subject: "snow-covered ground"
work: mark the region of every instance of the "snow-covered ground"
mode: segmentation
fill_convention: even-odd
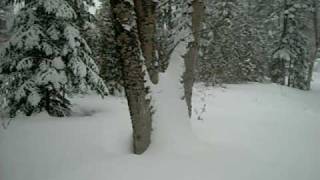
[[[7,130],[0,129],[0,180],[178,180],[320,180],[320,75],[316,74],[313,90],[309,92],[300,91],[272,84],[259,84],[229,85],[225,88],[209,88],[198,84],[195,89],[194,98],[194,116],[191,123],[187,120],[181,99],[176,98],[182,91],[182,87],[176,83],[180,81],[174,67],[167,74],[162,76],[159,88],[154,88],[155,105],[158,110],[155,115],[153,143],[148,151],[143,155],[139,156],[131,154],[130,148],[131,130],[128,109],[124,98],[108,97],[103,100],[95,96],[88,96],[75,99],[75,117],[58,119],[51,118],[44,114],[33,117],[19,117],[13,121]],[[175,87],[173,89],[163,87]]]
[[[193,126],[197,135],[204,141],[214,146],[216,159],[214,164],[219,167],[219,179],[275,180],[320,180],[320,143],[319,139],[320,135],[320,74],[315,74],[315,80],[312,91],[308,92],[292,89],[272,84],[227,85],[227,88],[207,88],[199,84],[196,89],[195,99],[197,106],[195,115],[199,121],[193,121]]]

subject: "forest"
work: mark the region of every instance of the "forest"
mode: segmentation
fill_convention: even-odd
[[[319,13],[320,0],[0,0],[0,180],[125,180],[129,179],[178,180],[302,180],[320,180],[320,175],[320,74],[320,17]]]

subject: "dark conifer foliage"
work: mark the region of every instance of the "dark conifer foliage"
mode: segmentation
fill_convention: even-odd
[[[86,92],[90,90],[96,91],[100,94],[104,94],[106,90],[103,80],[98,76],[99,70],[91,56],[91,50],[82,36],[78,24],[78,16],[74,6],[69,0],[27,0],[23,8],[18,13],[14,23],[12,36],[8,42],[1,49],[0,76],[0,92],[7,95],[0,100],[6,102],[5,110],[13,117],[19,112],[30,115],[36,112],[47,111],[50,115],[62,117],[70,115],[71,105],[69,98],[75,92]]]

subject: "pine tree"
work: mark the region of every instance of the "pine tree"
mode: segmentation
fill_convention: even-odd
[[[91,51],[86,42],[81,36],[77,22],[77,14],[69,0],[26,0],[25,5],[19,12],[15,21],[13,29],[13,35],[5,47],[1,49],[0,74],[0,91],[6,94],[5,100],[7,103],[6,110],[12,118],[19,112],[29,115],[46,110],[49,115],[60,117],[70,115],[71,111],[71,103],[69,98],[75,92],[87,92],[90,88],[100,94],[104,94],[106,90],[103,80],[98,75],[99,71],[93,59],[90,57]]]
[[[100,75],[105,81],[110,93],[114,95],[115,94],[123,92],[123,84],[122,75],[121,62],[118,54],[116,50],[116,40],[114,28],[114,23],[111,11],[110,0],[103,0],[101,8],[97,12],[97,30],[99,35],[95,41],[98,45],[96,47],[97,61],[99,65],[101,70]]]
[[[172,9],[174,8],[174,4],[173,0],[162,0],[164,1],[159,1],[157,9],[157,22],[156,26],[157,30],[156,33],[157,33],[156,37],[157,43],[158,57],[158,61],[159,71],[161,72],[165,72],[168,67],[169,63],[169,57],[171,52],[174,47],[174,36],[172,32],[174,28],[173,21],[174,14]]]
[[[252,81],[262,81],[265,73],[265,64],[261,56],[262,52],[260,35],[258,29],[255,27],[253,19],[248,15],[245,5],[238,0],[218,0],[216,1],[206,1],[207,10],[204,24],[205,28],[203,33],[201,35],[201,58],[198,64],[198,80],[206,82],[210,84],[233,83]]]
[[[273,82],[304,90],[308,89],[308,83],[307,81],[309,64],[308,51],[308,42],[307,37],[303,31],[306,27],[305,15],[308,10],[308,1],[292,0],[284,0],[282,10],[283,14],[282,19],[282,29],[280,41],[275,44],[276,49],[274,51],[273,56],[273,60],[271,66],[271,77]]]
[[[158,60],[159,70],[161,72],[165,72],[169,65],[170,56],[179,44],[183,41],[190,41],[192,38],[191,27],[190,29],[191,23],[191,18],[189,10],[191,4],[189,0],[163,0],[158,2],[157,10],[158,8],[157,15],[157,33],[156,37],[157,41],[157,55],[159,56]]]

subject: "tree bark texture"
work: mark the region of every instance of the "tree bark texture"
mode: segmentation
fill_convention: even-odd
[[[195,69],[196,63],[198,59],[199,53],[199,43],[201,27],[202,19],[203,18],[205,9],[204,4],[202,0],[193,0],[192,3],[193,12],[192,13],[192,32],[194,39],[189,45],[189,50],[185,56],[184,61],[185,59],[185,72],[183,76],[185,98],[188,108],[188,113],[191,118],[192,112],[192,98],[193,88],[195,76]]]
[[[319,22],[318,5],[318,0],[313,0],[313,9],[314,7],[313,16],[313,22],[314,34],[315,42],[314,47],[315,45],[314,51],[312,54],[309,65],[308,77],[307,84],[308,82],[307,89],[309,90],[311,89],[311,85],[313,72],[315,61],[317,59],[317,55],[320,44],[319,26],[318,20]]]
[[[157,84],[159,80],[158,66],[156,54],[156,40],[155,42],[156,36],[156,4],[157,3],[152,0],[134,0],[135,11],[137,16],[137,22],[140,42],[141,44],[141,49],[143,53],[143,55],[145,59],[145,65],[146,65],[149,76],[152,83]]]
[[[125,0],[111,0],[110,2],[115,25],[114,24],[117,47],[117,49],[122,66],[124,85],[133,127],[133,151],[137,154],[142,154],[149,147],[151,132],[151,122],[152,116],[150,102],[147,98],[148,90],[145,86],[145,73],[143,69],[143,61],[141,57],[138,32],[136,22],[135,14],[133,5],[129,2]]]
[[[0,2],[0,45],[8,40],[8,34],[7,36],[8,26],[8,22],[7,18],[8,18],[6,13],[12,9],[8,7],[10,6],[8,5],[6,5],[5,2]]]
[[[277,62],[272,63],[270,68],[271,68],[272,73],[271,76],[271,81],[282,85],[286,85],[286,63],[284,59],[279,58],[278,57]],[[280,46],[278,50],[281,49],[283,39],[287,36],[288,28],[288,14],[284,14],[283,19],[282,26],[283,26],[281,34],[280,42]],[[286,12],[289,8],[289,6],[287,0],[284,0],[284,9]],[[289,80],[290,82],[290,78],[289,76]],[[289,81],[288,86],[290,83]]]

